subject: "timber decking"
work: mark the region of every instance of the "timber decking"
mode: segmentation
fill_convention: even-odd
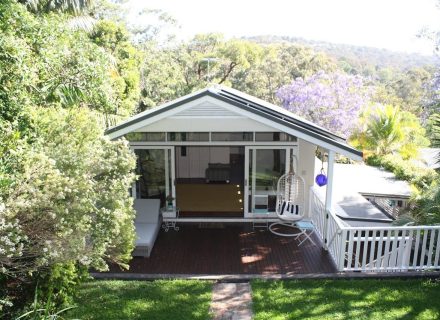
[[[168,233],[161,230],[154,246],[150,258],[134,257],[130,264],[130,270],[124,272],[131,273],[152,274],[210,274],[214,275],[227,274],[260,274],[264,275],[283,274],[335,273],[336,269],[328,253],[318,246],[314,246],[308,241],[298,248],[298,241],[291,238],[277,236],[265,230],[252,230],[252,224],[238,224],[232,225],[203,223],[205,224],[179,224],[181,230],[177,232],[171,229]],[[110,272],[122,272],[117,266],[110,267]],[[316,243],[320,243],[316,237]]]

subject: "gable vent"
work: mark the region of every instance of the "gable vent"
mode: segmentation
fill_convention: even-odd
[[[181,117],[241,117],[240,115],[220,106],[217,105],[204,103],[204,104],[197,105],[184,111],[178,113],[173,116],[178,118]]]

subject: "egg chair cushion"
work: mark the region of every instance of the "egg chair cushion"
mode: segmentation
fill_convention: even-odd
[[[290,201],[283,201],[282,205],[281,206],[280,214],[281,216],[292,215],[299,215],[299,205],[294,203]]]

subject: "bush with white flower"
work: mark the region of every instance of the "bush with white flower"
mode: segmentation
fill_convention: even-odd
[[[30,110],[30,116],[33,132],[26,140],[15,133],[11,125],[1,123],[0,142],[0,267],[2,271],[0,281],[13,283],[7,287],[12,288],[18,283],[33,283],[36,274],[41,278],[49,274],[53,266],[72,265],[105,270],[109,261],[126,266],[131,256],[135,236],[133,222],[134,212],[128,190],[134,178],[135,158],[125,140],[111,141],[103,135],[103,131],[93,113],[85,109],[68,110],[64,109],[39,109]]]

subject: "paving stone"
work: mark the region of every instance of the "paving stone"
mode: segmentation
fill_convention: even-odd
[[[251,288],[249,283],[218,283],[213,286],[213,292],[211,306],[211,311],[214,320],[252,320],[252,306]]]

